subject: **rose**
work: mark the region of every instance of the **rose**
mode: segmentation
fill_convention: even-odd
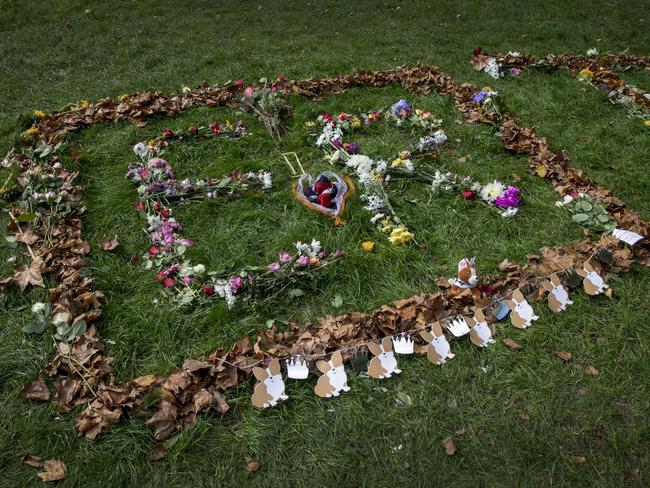
[[[471,190],[463,190],[461,193],[462,197],[467,200],[471,200],[474,199],[476,193]]]
[[[144,205],[142,201],[138,201],[135,205],[134,207],[137,212],[139,212],[143,210],[144,209]]]
[[[163,285],[167,288],[171,288],[176,284],[176,280],[173,278],[169,277],[165,279]]]
[[[314,267],[318,267],[320,264],[320,260],[316,257],[311,257],[309,260],[309,262],[310,266]]]
[[[168,139],[174,136],[174,134],[172,130],[168,128],[167,128],[163,130],[163,137],[166,139]]]
[[[242,88],[244,84],[243,80],[239,79],[236,81],[236,85],[240,88]]]
[[[130,259],[130,264],[132,265],[136,265],[138,261],[138,259],[136,255],[132,255]]]
[[[216,123],[211,124],[210,127],[211,130],[213,134],[220,134],[221,132],[221,128],[220,124]]]
[[[299,257],[297,261],[297,265],[300,267],[304,267],[308,265],[309,264],[309,260],[308,256],[303,255]]]
[[[167,208],[162,210],[160,212],[163,217],[169,218],[171,215],[171,210]]]
[[[158,246],[154,246],[149,249],[149,253],[151,256],[155,256],[159,254],[160,253],[160,249]]]
[[[280,265],[279,263],[275,262],[272,263],[268,265],[268,270],[272,272],[275,272],[279,270],[281,266]]]
[[[285,75],[281,74],[283,75],[280,75],[277,79],[278,82],[282,82],[286,81],[286,79]]]
[[[195,125],[194,125],[190,128],[190,132],[195,135],[198,134],[198,130],[199,130],[197,126]]]
[[[288,252],[282,252],[279,254],[279,258],[281,262],[286,264],[291,262],[293,258],[292,257]]]
[[[233,294],[237,294],[238,290],[243,286],[243,281],[241,277],[237,275],[235,275],[230,278],[230,288]]]
[[[215,293],[214,286],[210,285],[205,285],[204,287],[203,285],[202,292],[207,296],[211,296]]]
[[[157,273],[155,279],[160,283],[164,282],[166,275],[165,271],[159,271],[161,272]]]

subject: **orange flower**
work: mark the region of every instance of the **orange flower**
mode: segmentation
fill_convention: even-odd
[[[361,245],[363,249],[364,250],[369,252],[373,250],[374,248],[375,243],[371,241],[366,241],[361,244]]]

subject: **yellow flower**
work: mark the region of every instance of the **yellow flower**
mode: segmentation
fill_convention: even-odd
[[[82,100],[80,106],[81,109],[85,109],[89,107],[89,105],[90,105],[88,100]]]
[[[491,87],[487,86],[484,86],[482,89],[483,91],[492,92],[494,91]]]
[[[127,93],[123,94],[119,96],[119,100],[122,101],[126,100],[129,96],[129,94],[125,94]]]
[[[43,118],[45,115],[46,114],[42,111],[38,110],[34,110],[34,116],[38,118]]]
[[[583,68],[579,73],[579,75],[586,78],[591,79],[593,78],[593,72],[590,70],[586,68]]]
[[[415,111],[416,115],[420,115],[422,114],[422,110],[420,109],[416,109]]]
[[[645,120],[644,122],[644,126],[646,126],[650,127],[650,120]]]
[[[391,166],[393,167],[397,167],[404,166],[405,162],[403,159],[399,158],[397,158],[391,162]]]
[[[155,141],[152,139],[150,139],[147,144],[147,145],[151,147],[154,146]]]
[[[401,245],[405,244],[409,242],[414,238],[414,234],[408,231],[404,226],[400,226],[393,229],[390,236],[389,235],[389,240],[392,244],[397,245]]]
[[[354,117],[351,124],[353,128],[359,128],[362,126],[362,122],[361,121],[358,117]]]
[[[233,127],[233,125],[230,120],[226,120],[226,126],[230,131]]]
[[[307,123],[306,121],[306,126],[309,127],[314,127],[316,125],[314,121],[308,121]]]
[[[21,139],[25,140],[29,140],[34,138],[34,137],[38,132],[39,131],[37,127],[32,127],[24,131],[21,135]]]
[[[366,241],[362,243],[362,247],[364,250],[369,252],[373,250],[375,243],[371,241]]]

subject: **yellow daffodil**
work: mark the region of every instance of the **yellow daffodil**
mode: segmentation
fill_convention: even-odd
[[[397,167],[404,166],[406,161],[400,158],[397,158],[392,161],[391,164],[392,167]]]
[[[45,115],[46,114],[42,111],[38,110],[34,110],[33,115],[38,118],[43,118]]]
[[[495,91],[489,86],[484,86],[482,89],[484,91],[491,92]]]
[[[393,229],[389,237],[390,242],[395,245],[401,245],[405,244],[409,242],[414,238],[414,234],[408,231],[404,226],[400,226]]]
[[[230,120],[226,120],[226,126],[230,131],[233,127],[233,125]]]
[[[375,243],[371,241],[366,241],[362,243],[362,249],[369,252],[373,250],[374,248]]]
[[[351,124],[353,128],[359,128],[362,126],[362,122],[361,121],[358,117],[354,117]]]
[[[644,126],[650,127],[650,120],[645,120],[644,122]]]
[[[25,140],[29,140],[34,138],[34,137],[38,132],[38,128],[34,127],[32,127],[24,131],[21,135],[21,139]]]
[[[89,107],[90,104],[88,100],[82,100],[80,106],[81,109],[85,109]]]
[[[126,100],[129,96],[128,94],[123,94],[119,96],[119,100],[122,101]]]
[[[579,73],[580,76],[585,78],[592,79],[593,77],[593,72],[590,70],[586,68],[583,68]]]

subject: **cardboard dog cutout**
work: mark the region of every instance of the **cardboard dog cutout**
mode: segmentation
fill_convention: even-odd
[[[526,328],[532,325],[532,322],[540,318],[535,314],[533,309],[527,301],[520,290],[516,289],[513,293],[513,300],[506,300],[506,302],[511,311],[510,315],[512,324],[516,327],[522,329]]]
[[[568,293],[562,284],[557,274],[553,274],[550,278],[550,280],[544,280],[542,285],[545,290],[549,292],[548,297],[548,305],[551,311],[558,313],[565,310],[567,306],[574,303],[569,298]]]
[[[319,397],[326,398],[339,396],[341,392],[348,392],[350,389],[347,384],[347,375],[343,366],[343,361],[340,351],[335,351],[328,362],[323,360],[316,362],[316,366],[323,374],[318,380],[314,391]]]
[[[451,353],[450,345],[439,323],[437,322],[432,325],[431,332],[423,329],[420,333],[421,337],[428,343],[427,352],[427,356],[430,362],[436,365],[444,365],[448,359],[452,359],[456,356]]]
[[[385,337],[380,345],[373,343],[368,343],[368,348],[374,356],[369,363],[368,373],[372,378],[379,379],[389,378],[394,374],[398,374],[402,372],[398,367],[396,358],[394,353],[392,350],[392,341],[390,337]]]
[[[473,344],[481,348],[486,348],[488,345],[496,342],[492,337],[494,332],[491,326],[487,322],[481,309],[477,309],[475,312],[473,317],[464,317],[470,329],[470,339]]]
[[[605,283],[603,279],[587,261],[583,265],[583,269],[576,269],[576,273],[583,278],[583,284],[585,292],[590,295],[597,295],[603,293],[609,286]]]
[[[266,408],[274,406],[281,400],[285,400],[289,398],[285,393],[285,385],[282,377],[280,364],[277,359],[273,359],[267,368],[255,367],[252,372],[258,381],[254,388],[254,392],[251,400],[253,405],[258,408]]]

